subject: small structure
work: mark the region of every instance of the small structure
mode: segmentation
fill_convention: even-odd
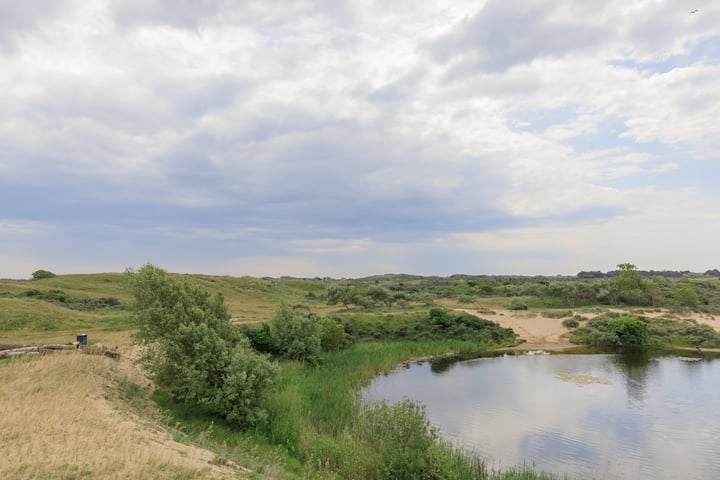
[[[77,335],[76,339],[77,341],[77,345],[79,349],[85,349],[87,346],[87,334],[83,333]]]

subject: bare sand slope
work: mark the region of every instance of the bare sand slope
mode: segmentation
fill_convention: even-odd
[[[464,312],[489,320],[496,322],[504,327],[510,327],[526,342],[514,348],[524,350],[550,349],[556,350],[574,347],[564,335],[569,331],[561,325],[564,318],[549,318],[536,313],[524,311],[495,310],[491,313],[484,310],[463,309]]]
[[[232,479],[250,477],[249,472],[241,467],[219,465],[213,452],[175,441],[172,434],[151,417],[140,417],[127,406],[126,401],[149,403],[141,390],[148,382],[125,355],[117,362],[102,356],[84,355],[74,352],[6,361],[0,369],[0,478],[11,480],[31,478],[146,479]],[[118,382],[136,382],[137,387],[125,391],[118,388]],[[136,396],[134,400],[124,398],[130,393]]]
[[[526,342],[514,348],[520,350],[560,350],[574,347],[567,338],[568,329],[562,326],[562,322],[567,318],[550,318],[538,312],[497,309],[491,311],[471,309],[462,309],[461,311],[495,322],[503,326],[512,328]],[[665,315],[672,315],[681,319],[690,319],[702,324],[706,324],[720,332],[720,318],[707,314],[695,313],[681,314],[661,309],[655,309],[636,313],[647,317],[656,318]],[[583,312],[577,312],[587,318],[592,318],[598,314]],[[612,309],[616,312],[634,314],[629,311],[618,309]]]

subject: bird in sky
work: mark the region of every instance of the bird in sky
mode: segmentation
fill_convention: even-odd
[[[694,9],[690,11],[689,14],[691,15],[699,12],[699,9]]]

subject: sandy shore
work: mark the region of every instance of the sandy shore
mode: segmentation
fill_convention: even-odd
[[[569,317],[559,318],[552,318],[545,316],[540,312],[524,311],[515,311],[499,309],[490,310],[462,309],[462,311],[496,322],[505,327],[510,327],[526,342],[512,349],[521,350],[561,350],[576,347],[577,345],[570,343],[567,337],[568,329],[562,326],[562,322]],[[654,318],[669,314],[684,319],[690,319],[710,326],[720,333],[720,318],[710,315],[695,313],[679,315],[667,310],[658,309],[645,311],[641,315]],[[598,314],[577,311],[572,313],[577,313],[587,318],[592,318]],[[613,309],[619,313],[634,314],[628,311]]]

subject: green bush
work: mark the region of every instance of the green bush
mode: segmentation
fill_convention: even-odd
[[[453,322],[453,319],[451,313],[445,309],[441,307],[431,307],[429,311],[429,319],[431,323],[438,326],[443,328],[447,328],[451,326]]]
[[[563,320],[562,325],[564,327],[570,329],[575,328],[579,326],[579,321],[574,318],[570,318],[568,319]]]
[[[514,298],[508,307],[509,310],[527,310],[528,306],[523,300],[518,298]]]
[[[361,414],[360,421],[361,434],[366,442],[371,445],[377,458],[375,465],[377,469],[376,478],[392,480],[413,480],[442,478],[442,452],[438,446],[439,434],[437,428],[431,426],[425,415],[424,408],[409,399],[393,405],[384,402],[366,405]]]
[[[699,303],[699,299],[695,291],[688,287],[683,287],[673,292],[672,297],[682,305],[687,307],[694,308],[698,307]]]
[[[52,278],[56,276],[55,274],[51,272],[46,270],[41,269],[32,273],[32,279],[36,280],[41,279],[43,279]]]
[[[318,363],[321,350],[321,327],[318,318],[313,315],[302,315],[283,305],[279,309],[271,321],[270,328],[274,344],[274,349],[285,358],[314,363]]]
[[[632,316],[623,316],[618,318],[609,320],[609,323],[617,336],[620,345],[631,346],[637,346],[646,345],[648,340],[647,331],[647,323]]]
[[[324,351],[336,351],[347,347],[350,343],[347,334],[342,325],[330,318],[326,318],[321,321],[321,349]]]
[[[148,264],[142,267],[138,272],[128,271],[128,278],[135,297],[134,318],[139,329],[136,339],[144,348],[140,361],[158,385],[178,401],[192,405],[202,406],[236,424],[243,426],[254,424],[265,417],[265,403],[273,386],[279,379],[279,368],[251,349],[248,339],[232,325],[221,294],[213,296],[205,290],[170,276],[164,270]]]
[[[632,316],[620,316],[616,314],[604,314],[588,321],[587,324],[574,330],[571,337],[572,342],[593,345],[616,346],[639,346],[648,344],[647,322]]]
[[[266,353],[272,353],[274,350],[274,343],[271,332],[270,327],[268,323],[263,323],[259,329],[254,329],[246,328],[245,333],[249,339],[254,349]]]

